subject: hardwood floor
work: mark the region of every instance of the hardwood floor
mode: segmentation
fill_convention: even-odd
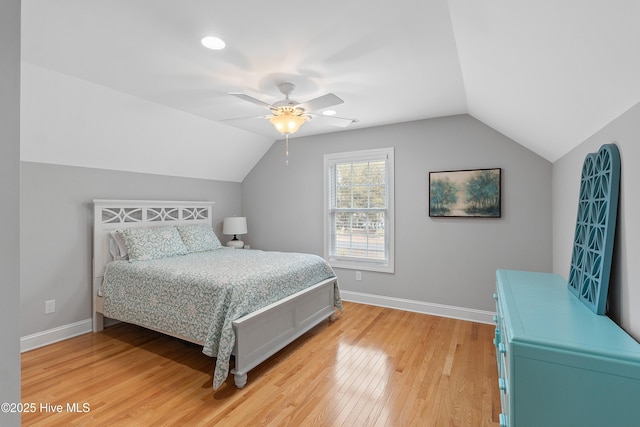
[[[345,302],[343,314],[336,320],[323,323],[249,373],[245,389],[235,389],[231,375],[217,392],[211,389],[213,360],[201,353],[201,347],[131,325],[119,324],[96,334],[91,333],[24,353],[22,357],[22,403],[34,409],[34,413],[22,413],[23,426],[214,426],[497,426],[500,405],[492,326],[377,307]]]

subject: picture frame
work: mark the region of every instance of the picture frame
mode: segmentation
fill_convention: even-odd
[[[429,218],[448,217],[459,218],[463,217],[480,218],[501,218],[501,168],[488,168],[484,169],[476,169],[429,172]]]

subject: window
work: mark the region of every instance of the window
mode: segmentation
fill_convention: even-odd
[[[394,272],[393,244],[394,221],[393,210],[394,202],[393,167],[394,163],[393,148],[386,148],[353,152],[329,154],[324,155],[325,183],[325,242],[324,246],[325,257],[333,267],[389,272]]]

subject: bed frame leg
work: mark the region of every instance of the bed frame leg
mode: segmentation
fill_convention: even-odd
[[[237,388],[241,389],[246,385],[247,381],[247,373],[241,373],[235,372],[234,375],[234,381]]]
[[[104,316],[100,313],[94,312],[93,323],[93,332],[99,332],[103,330],[104,328]]]

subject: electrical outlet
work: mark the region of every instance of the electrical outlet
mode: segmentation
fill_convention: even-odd
[[[47,300],[49,301],[45,301],[45,314],[55,313],[55,300]]]
[[[362,275],[361,271],[356,271],[356,280],[359,281],[362,279]]]

